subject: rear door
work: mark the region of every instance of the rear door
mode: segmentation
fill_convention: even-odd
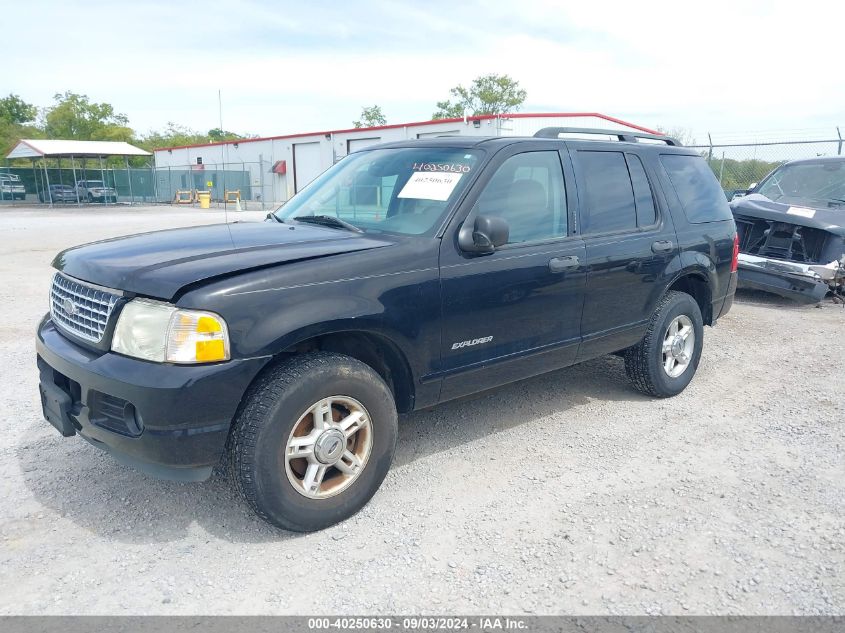
[[[510,242],[488,255],[462,253],[456,241],[462,210],[445,235],[441,248],[441,281],[443,328],[441,360],[443,380],[440,399],[444,400],[479,391],[575,362],[580,336],[580,324],[585,285],[584,244],[574,231],[574,199],[567,194],[558,146],[535,144],[536,151],[503,150],[493,159],[465,201],[466,222],[473,223],[477,214],[503,217],[510,226]]]
[[[618,143],[568,142],[578,189],[581,230],[586,249],[587,278],[582,326],[582,344],[578,359],[584,359],[615,351],[636,343],[643,335],[653,305],[665,282],[665,268],[678,251],[677,240],[671,218],[657,197],[654,177],[648,173],[640,157]]]

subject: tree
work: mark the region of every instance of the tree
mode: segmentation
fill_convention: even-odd
[[[437,111],[432,115],[432,119],[453,118],[463,117],[465,112],[469,111],[472,115],[495,114],[502,114],[519,110],[527,96],[526,90],[519,88],[519,82],[506,75],[489,74],[475,78],[469,88],[459,85],[451,89],[450,94],[457,99],[453,101],[447,100],[436,103]]]
[[[24,102],[18,95],[8,94],[10,96],[0,99],[0,121],[12,124],[22,125],[34,121],[37,115],[37,109],[34,105]]]
[[[166,147],[203,144],[211,142],[217,142],[250,138],[255,138],[250,134],[244,135],[214,127],[205,134],[174,122],[168,122],[164,131],[151,130],[135,143],[151,152],[154,149]]]
[[[43,136],[35,127],[26,124],[34,122],[37,115],[37,107],[24,101],[16,95],[10,93],[8,97],[0,99],[0,151],[3,155],[10,150],[15,143],[22,138],[37,138]]]
[[[697,144],[689,129],[682,127],[673,127],[665,128],[662,126],[657,126],[657,131],[664,135],[669,136],[677,140],[686,146],[693,146]]]
[[[715,156],[708,162],[713,172],[723,189],[727,190],[742,189],[748,188],[750,184],[761,181],[767,174],[780,165],[784,161],[767,161],[756,159],[737,160],[728,158],[723,159]]]
[[[83,140],[129,141],[133,140],[134,132],[128,125],[128,116],[115,112],[113,105],[106,103],[92,103],[86,95],[81,95],[69,91],[55,95],[55,105],[46,109],[43,115],[42,127],[48,138]]]
[[[141,147],[150,151],[157,148],[175,146],[192,145],[210,142],[208,136],[190,128],[171,121],[167,125],[164,131],[151,130],[138,142]]]
[[[359,120],[353,121],[353,125],[355,128],[380,126],[385,125],[387,121],[379,105],[374,105],[369,107],[363,106]]]
[[[208,139],[212,142],[217,142],[231,140],[235,140],[244,138],[243,136],[234,132],[223,130],[220,128],[214,128],[209,130],[207,134]]]

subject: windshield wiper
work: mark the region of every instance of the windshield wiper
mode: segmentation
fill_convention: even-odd
[[[299,222],[311,223],[334,228],[340,228],[363,234],[363,230],[354,225],[334,216],[322,215],[315,215],[311,216],[299,216],[292,218]]]

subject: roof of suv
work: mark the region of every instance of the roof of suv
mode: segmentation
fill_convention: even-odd
[[[673,145],[662,143],[583,138],[554,138],[533,136],[529,137],[514,136],[498,137],[478,136],[474,137],[458,136],[444,136],[425,139],[410,139],[367,146],[360,151],[379,149],[418,147],[469,148],[480,147],[496,149],[519,143],[542,141],[575,142],[580,142],[619,146],[628,149],[636,148],[641,151],[655,151],[690,154],[697,154],[694,150],[678,145]],[[607,130],[608,135],[613,136],[619,132],[612,130]]]

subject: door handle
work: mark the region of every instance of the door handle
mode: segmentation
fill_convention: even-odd
[[[661,240],[653,242],[651,249],[654,253],[665,253],[670,252],[674,249],[674,245],[672,241],[668,240]]]
[[[557,257],[549,260],[549,270],[553,273],[558,273],[577,268],[581,265],[580,260],[578,256],[566,256],[562,257]]]

